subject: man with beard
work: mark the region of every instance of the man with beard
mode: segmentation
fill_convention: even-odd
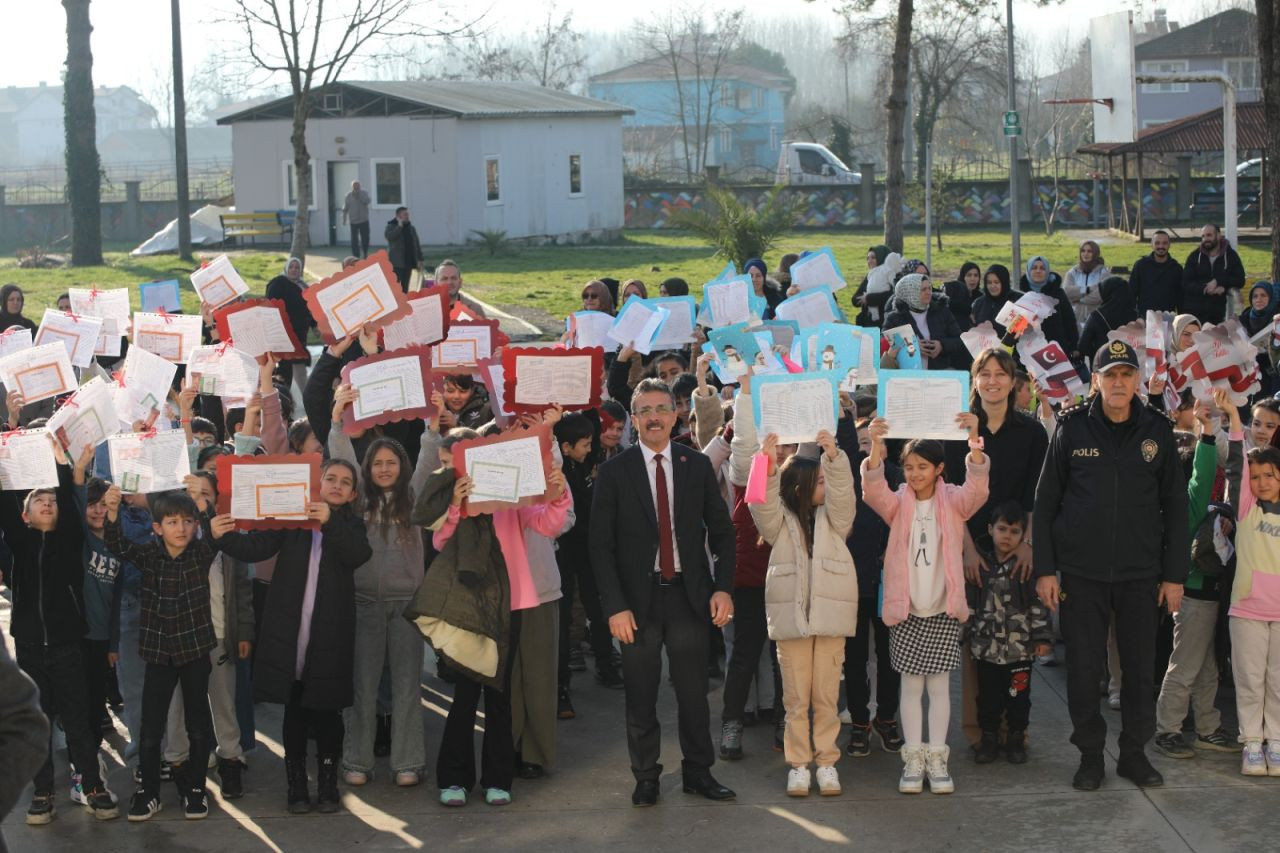
[[[1242,289],[1245,275],[1241,259],[1213,223],[1202,227],[1200,246],[1189,255],[1183,268],[1182,283],[1183,290],[1182,311],[1196,316],[1201,323],[1222,323],[1226,315],[1228,289]]]
[[[384,231],[389,259],[399,283],[405,293],[409,292],[411,274],[413,270],[422,267],[424,262],[419,236],[415,227],[410,220],[409,208],[401,206],[396,209],[394,218],[388,221]]]
[[[628,747],[636,785],[631,802],[636,806],[655,806],[659,793],[661,743],[656,705],[662,674],[662,648],[666,647],[670,674],[677,700],[684,791],[714,800],[733,799],[736,793],[716,781],[709,771],[716,757],[709,730],[708,677],[709,633],[711,626],[722,627],[733,617],[732,591],[736,533],[707,456],[670,441],[676,417],[674,394],[660,379],[645,379],[638,384],[630,402],[640,442],[599,467],[591,509],[590,559],[611,634],[621,643]],[[715,559],[714,577],[708,553]]]
[[[1145,317],[1147,310],[1166,311],[1177,313],[1178,307],[1182,302],[1182,266],[1170,256],[1170,236],[1165,230],[1156,230],[1151,239],[1152,252],[1136,261],[1129,278],[1129,283],[1134,295],[1138,317]]]
[[[1036,491],[1033,515],[1033,567],[1039,597],[1048,609],[1060,612],[1061,628],[1068,652],[1068,707],[1073,727],[1071,741],[1082,755],[1072,786],[1081,791],[1095,791],[1103,784],[1106,724],[1099,708],[1099,693],[1113,613],[1123,679],[1116,773],[1143,788],[1163,785],[1163,778],[1143,752],[1156,729],[1154,667],[1159,606],[1178,611],[1188,568],[1188,505],[1181,465],[1169,417],[1145,405],[1137,395],[1141,377],[1136,350],[1120,340],[1101,346],[1093,361],[1093,394],[1081,404],[1060,412]]]

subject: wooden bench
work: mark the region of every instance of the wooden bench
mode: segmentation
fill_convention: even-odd
[[[223,242],[248,238],[255,244],[258,237],[270,237],[284,245],[292,240],[293,226],[293,212],[289,210],[287,223],[282,217],[283,211],[252,212],[224,214],[219,216],[224,236]]]
[[[1194,214],[1216,215],[1221,217],[1225,212],[1225,193],[1218,191],[1194,192],[1191,210]],[[1259,198],[1258,191],[1244,191],[1238,193],[1237,202],[1237,213],[1242,214],[1256,209]]]

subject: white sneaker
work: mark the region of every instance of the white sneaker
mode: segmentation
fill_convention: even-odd
[[[1266,761],[1260,741],[1248,741],[1244,746],[1242,752],[1241,774],[1247,776],[1264,776],[1268,774]]]
[[[825,796],[837,796],[841,794],[842,790],[838,774],[834,766],[820,767],[816,769],[816,777],[820,795]]]
[[[838,716],[839,720],[842,725],[852,725],[853,720],[850,712],[847,708],[840,711]]]
[[[1119,691],[1109,692],[1108,699],[1108,705],[1111,710],[1119,710],[1121,706],[1121,699]]]
[[[1280,742],[1268,741],[1265,748],[1264,753],[1267,766],[1267,771],[1269,776],[1280,777]],[[821,779],[820,773],[818,778]]]
[[[786,792],[788,796],[795,797],[806,797],[810,794],[811,779],[810,772],[807,767],[789,769]]]
[[[917,794],[923,792],[923,785],[925,769],[925,750],[924,746],[904,746],[900,751],[904,764],[899,784],[899,792],[907,794]]]
[[[948,794],[954,792],[954,784],[948,769],[949,746],[928,747],[926,764],[930,791],[935,794]]]

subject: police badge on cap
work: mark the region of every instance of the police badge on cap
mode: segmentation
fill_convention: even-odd
[[[1112,340],[1100,348],[1095,355],[1093,365],[1094,372],[1100,374],[1118,366],[1129,366],[1136,370],[1139,369],[1138,356],[1133,347],[1121,340]]]

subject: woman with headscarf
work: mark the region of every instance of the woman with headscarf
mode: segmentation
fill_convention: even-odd
[[[890,329],[909,324],[913,329],[919,342],[926,369],[967,369],[970,361],[967,349],[960,338],[961,333],[955,318],[949,309],[948,300],[945,294],[933,291],[929,279],[921,274],[915,273],[902,277],[895,285],[891,308],[884,321],[884,329]]]
[[[1021,293],[1012,289],[1010,283],[1010,272],[1003,264],[991,264],[983,275],[983,290],[981,295],[973,301],[971,313],[972,325],[975,326],[987,321],[991,322],[994,329],[1002,338],[1005,334],[1006,330],[1004,325],[995,320],[1007,301],[1017,301]]]
[[[1083,358],[1091,361],[1096,353],[1107,341],[1110,332],[1138,319],[1133,294],[1125,279],[1119,276],[1110,276],[1102,281],[1098,289],[1103,303],[1090,314],[1079,340],[1079,350]]]
[[[852,298],[854,307],[861,309],[857,317],[857,325],[875,327],[880,325],[880,320],[883,316],[885,304],[891,296],[891,291],[880,294],[867,294],[868,279],[865,275]],[[866,260],[868,273],[885,262],[891,250],[885,245],[879,244],[871,247],[867,253]]]
[[[1250,338],[1271,325],[1277,312],[1277,307],[1271,284],[1265,281],[1259,281],[1254,284],[1249,292],[1249,306],[1239,316],[1239,322]],[[1275,375],[1269,354],[1263,352],[1258,355],[1257,359],[1261,375],[1261,387],[1258,397],[1271,396],[1275,385]]]
[[[597,311],[614,315],[614,305],[612,295],[606,285],[601,280],[592,280],[585,285],[581,294],[583,311]]]
[[[1100,292],[1101,282],[1110,276],[1110,271],[1101,255],[1099,244],[1092,240],[1085,240],[1080,245],[1078,252],[1078,262],[1066,274],[1063,281],[1063,288],[1072,306],[1078,321],[1083,326],[1090,314],[1100,306],[1105,299]],[[1087,357],[1091,357],[1092,353],[1082,352]]]
[[[267,299],[278,299],[282,301],[291,326],[305,352],[308,331],[316,324],[303,295],[306,285],[303,275],[303,262],[298,257],[290,257],[282,274],[275,277],[267,284],[266,293]],[[305,388],[311,357],[309,351],[301,358],[281,361],[277,369],[286,388],[293,382],[297,385],[299,395]]]
[[[624,307],[628,299],[634,296],[643,299],[647,299],[647,289],[644,283],[638,279],[630,279],[623,283],[621,290],[621,300],[619,304],[619,310]]]
[[[972,304],[982,293],[982,281],[981,268],[973,261],[967,261],[961,266],[957,279],[944,283],[943,289],[949,300],[951,310],[962,332],[968,330],[971,325]]]
[[[761,258],[751,258],[744,265],[744,274],[750,276],[755,295],[765,297],[767,304],[767,316],[762,319],[771,319],[773,315],[773,310],[785,297],[784,291],[779,287],[777,283],[769,278],[766,265]]]
[[[1048,317],[1042,318],[1040,328],[1046,339],[1058,343],[1072,360],[1080,359],[1079,342],[1080,328],[1077,323],[1075,313],[1062,287],[1061,278],[1051,271],[1048,260],[1044,256],[1035,255],[1027,263],[1023,283],[1030,291],[1039,293],[1056,301],[1056,310]]]
[[[25,300],[23,292],[17,284],[6,284],[0,290],[0,332],[14,326],[18,326],[29,329],[34,334],[37,330],[36,324],[22,314]]]
[[[1172,333],[1170,343],[1171,354],[1174,356],[1193,345],[1193,335],[1201,330],[1201,325],[1197,317],[1191,314],[1177,314],[1172,321]]]

